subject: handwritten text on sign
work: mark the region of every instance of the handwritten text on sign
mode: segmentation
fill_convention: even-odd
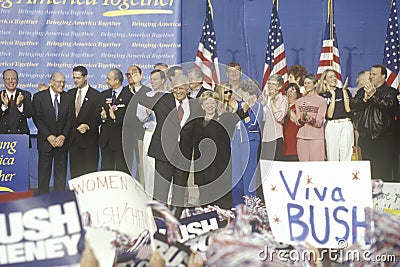
[[[70,189],[74,191],[76,195],[81,213],[83,214],[90,215],[90,221],[92,226],[108,226],[134,236],[139,235],[144,229],[151,229],[152,222],[148,220],[146,204],[150,199],[138,183],[130,176],[122,172],[110,171],[105,171],[88,174],[71,180],[69,182]]]
[[[365,221],[363,208],[372,206],[371,180],[369,162],[364,161],[344,162],[276,162],[262,161],[261,166],[265,199],[273,233],[279,241],[288,243],[298,241],[306,241],[316,247],[339,247],[345,242],[351,244],[357,241],[368,245],[369,240],[364,239],[364,231],[370,227]]]
[[[400,183],[389,183],[385,182],[383,186],[382,194],[373,200],[375,209],[382,210],[385,208],[393,209],[396,210],[400,210]]]

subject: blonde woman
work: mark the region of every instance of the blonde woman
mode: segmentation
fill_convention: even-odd
[[[351,93],[347,89],[347,78],[343,88],[336,88],[337,78],[335,72],[329,69],[324,71],[320,79],[318,87],[318,92],[320,96],[324,97],[327,102],[326,123],[325,130],[326,152],[327,160],[332,161],[351,161],[352,147],[354,143],[354,132],[353,125],[350,118],[351,117],[350,102]]]
[[[218,113],[221,114],[224,112],[235,112],[238,108],[238,102],[233,95],[232,85],[228,83],[221,83],[223,84],[219,84],[215,87],[215,91],[218,95],[218,99],[220,102]]]

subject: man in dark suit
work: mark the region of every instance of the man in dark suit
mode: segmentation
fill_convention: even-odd
[[[204,78],[203,73],[200,68],[196,67],[194,68],[193,68],[188,71],[189,87],[190,87],[189,96],[194,99],[195,98],[199,98],[203,92],[209,90],[203,87],[203,82]]]
[[[183,209],[185,192],[190,168],[193,148],[193,133],[191,127],[182,127],[196,115],[192,105],[189,102],[188,94],[189,84],[187,77],[183,75],[177,75],[172,83],[173,89],[171,94],[165,94],[159,93],[152,97],[148,97],[140,99],[140,103],[154,111],[157,123],[149,148],[148,155],[155,158],[155,167],[156,171],[154,189],[154,198],[166,203],[171,182],[174,183],[172,201],[172,205],[176,207],[175,214],[179,218]]]
[[[99,158],[99,149],[98,142],[99,138],[98,127],[100,123],[100,118],[99,114],[100,110],[98,105],[100,93],[88,84],[88,70],[83,66],[77,66],[73,68],[73,80],[76,87],[68,91],[71,103],[71,106],[75,108],[75,113],[72,117],[72,124],[69,144],[70,164],[70,169],[71,179],[88,173],[97,171]]]
[[[18,82],[18,73],[12,69],[8,69],[3,72],[3,82],[6,89],[0,92],[1,102],[0,132],[2,134],[29,134],[29,130],[27,122],[27,118],[29,118],[33,115],[33,111],[30,92],[17,88]]]
[[[126,160],[129,164],[133,162],[133,152],[135,155],[137,169],[136,173],[131,174],[144,185],[143,163],[141,159],[143,143],[144,130],[142,121],[141,123],[135,114],[137,113],[138,99],[140,94],[145,94],[151,91],[151,88],[142,84],[143,73],[140,67],[136,65],[133,65],[128,68],[126,75],[128,83],[128,85],[124,87],[129,89],[133,95],[133,99],[131,101],[129,105],[128,111],[129,117],[127,117],[125,121],[126,125],[129,129],[134,129],[131,133],[129,137],[132,141],[128,141],[132,144],[132,149],[130,146],[128,151],[125,152]]]
[[[101,170],[118,170],[130,174],[129,170],[124,157],[122,142],[122,132],[124,117],[129,103],[132,97],[132,94],[128,88],[122,86],[123,80],[123,73],[118,69],[112,69],[107,73],[106,83],[110,89],[101,92],[100,97],[100,107],[101,125],[99,142],[101,149]]]
[[[54,72],[51,77],[49,89],[35,93],[33,99],[33,120],[38,130],[37,143],[39,154],[38,178],[39,194],[49,193],[49,183],[51,175],[53,159],[54,159],[54,191],[61,191],[65,190],[66,184],[67,161],[68,149],[68,139],[71,127],[71,121],[73,114],[73,108],[71,107],[69,98],[67,93],[63,91],[66,83],[65,76],[59,72]]]

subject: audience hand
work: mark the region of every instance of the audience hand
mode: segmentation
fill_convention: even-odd
[[[189,259],[188,264],[187,266],[190,267],[203,267],[203,262],[199,254],[195,252],[194,253],[192,252]]]
[[[94,254],[94,253],[89,244],[88,241],[85,241],[85,248],[82,254],[80,265],[82,267],[98,267],[99,265],[99,263]]]
[[[150,261],[150,267],[164,267],[165,265],[165,260],[160,254],[158,251],[159,250],[155,250],[152,255]]]

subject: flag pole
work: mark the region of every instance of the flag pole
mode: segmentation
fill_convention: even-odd
[[[213,18],[213,8],[211,2],[211,0],[207,0],[208,2],[208,4],[210,9],[212,20]]]
[[[334,43],[333,45],[334,40],[333,31],[333,11],[332,0],[328,0],[328,16],[330,27],[330,40],[332,40],[332,43],[330,49],[331,49],[331,53],[333,56]],[[333,58],[331,58],[330,61],[330,65],[333,69]]]

